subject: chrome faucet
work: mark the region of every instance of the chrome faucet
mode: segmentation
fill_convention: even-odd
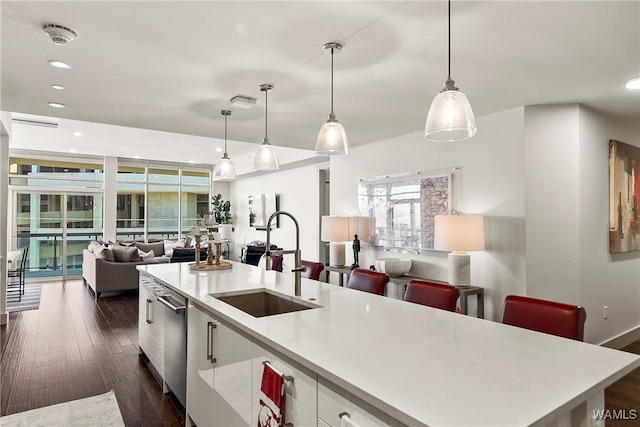
[[[276,211],[268,219],[266,227],[267,234],[266,239],[265,263],[267,271],[271,269],[271,255],[273,254],[277,255],[294,254],[295,258],[295,267],[292,271],[295,277],[295,296],[301,296],[301,274],[304,269],[301,265],[301,258],[300,243],[299,226],[298,222],[290,213],[283,211]],[[295,250],[271,250],[270,238],[271,224],[272,220],[279,215],[286,215],[292,219],[296,228],[296,246]]]

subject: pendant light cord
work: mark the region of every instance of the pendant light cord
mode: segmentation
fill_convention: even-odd
[[[450,71],[451,67],[451,0],[449,0],[448,3],[448,78],[451,79]]]
[[[331,116],[334,116],[334,102],[333,98],[334,90],[334,49],[332,46],[331,51]]]
[[[225,134],[224,132],[225,138],[225,151],[224,153],[226,157],[227,153],[227,115],[224,116],[225,122]]]
[[[265,138],[265,142],[268,142],[268,129],[267,125],[268,121],[267,119],[268,113],[268,89],[266,89],[265,92]]]

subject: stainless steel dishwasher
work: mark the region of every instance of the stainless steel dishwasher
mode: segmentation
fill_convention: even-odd
[[[186,327],[186,299],[182,296],[166,287],[163,287],[163,291],[161,295],[157,297],[157,301],[161,303],[165,309],[164,322],[164,381],[166,385],[185,408],[186,406],[186,336],[187,332]]]

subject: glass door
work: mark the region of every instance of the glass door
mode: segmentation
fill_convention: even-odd
[[[80,275],[82,267],[82,250],[87,247],[88,241],[100,239],[103,231],[102,194],[69,194],[25,193],[17,192],[16,197],[15,232],[17,249],[29,248],[26,277],[40,277]]]
[[[63,252],[66,261],[63,266],[64,271],[63,276],[78,275],[82,275],[82,255],[83,249],[87,248],[89,242],[93,240],[101,240],[103,235],[103,216],[102,195],[90,194],[91,195],[67,194],[65,203],[66,207],[65,218],[66,227],[63,231],[64,239]]]

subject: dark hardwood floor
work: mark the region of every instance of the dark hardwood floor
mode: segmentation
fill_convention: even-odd
[[[628,419],[606,419],[606,427],[625,427],[640,426],[640,368],[638,368],[605,390],[605,408],[623,416]],[[637,341],[622,349],[623,350],[640,355],[640,341]]]
[[[5,415],[103,393],[114,389],[126,426],[185,426],[184,414],[169,395],[163,394],[161,387],[139,355],[137,334],[138,296],[136,292],[103,298],[95,302],[91,293],[79,280],[43,284],[40,309],[14,313],[10,313],[9,326],[0,328],[1,359],[0,414]],[[606,389],[604,408],[621,412],[629,416],[636,412],[638,419],[606,420],[606,427],[625,427],[640,426],[640,368]],[[640,340],[623,349],[640,355]]]
[[[162,388],[139,355],[138,340],[138,297],[137,292],[102,298],[96,303],[91,293],[79,279],[42,284],[40,309],[9,314],[9,326],[1,328],[1,361],[0,414],[5,415],[104,393],[113,388],[126,426],[185,426],[184,414],[174,402],[171,396],[162,393]]]

